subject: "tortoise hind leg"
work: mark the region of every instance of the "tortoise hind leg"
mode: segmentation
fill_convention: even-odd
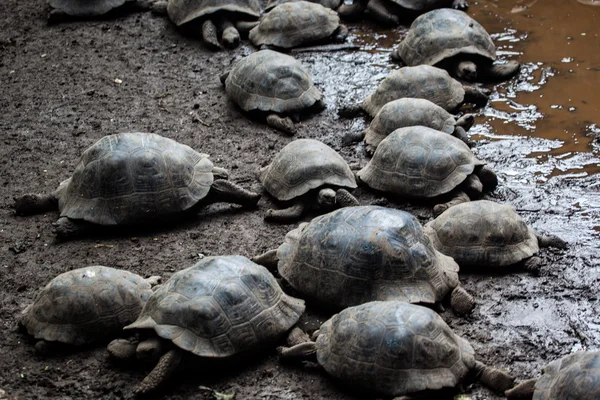
[[[202,37],[205,44],[209,49],[214,50],[220,50],[222,47],[218,41],[217,29],[214,23],[210,20],[205,20],[202,25]]]
[[[282,347],[276,348],[279,354],[281,359],[292,360],[294,359],[299,360],[307,360],[316,359],[316,346],[315,342],[310,341],[310,342],[301,343],[294,346],[288,347]]]
[[[291,207],[285,209],[277,210],[271,209],[266,212],[264,219],[268,221],[277,222],[291,222],[301,217],[305,209],[305,205],[303,201],[299,201]]]
[[[445,203],[437,204],[434,206],[433,211],[434,216],[436,217],[438,216],[451,207],[455,205],[470,201],[469,196],[464,192],[460,190],[456,190],[453,194],[452,199]]]
[[[15,206],[14,204],[15,212],[19,215],[30,215],[58,209],[58,201],[55,195],[33,194],[27,194],[15,199]]]
[[[198,204],[199,207],[218,202],[236,203],[245,207],[255,207],[262,195],[247,190],[230,181],[222,179],[218,179],[213,182],[210,191],[206,198]]]
[[[172,349],[161,357],[159,361],[155,367],[134,390],[135,395],[143,395],[154,391],[158,388],[163,385],[176,369],[180,362],[181,358],[181,351],[177,349]]]
[[[296,129],[294,124],[290,117],[282,117],[276,114],[268,115],[266,120],[267,124],[278,130],[291,136],[296,135]]]
[[[532,400],[535,389],[535,385],[538,379],[530,379],[520,383],[511,389],[505,391],[505,395],[508,400]]]
[[[492,368],[478,361],[476,361],[474,368],[479,380],[484,384],[490,388],[499,392],[504,392],[510,389],[514,386],[514,378],[508,374],[498,369]]]
[[[385,25],[391,26],[395,26],[399,24],[400,20],[387,5],[389,3],[379,0],[370,0],[367,5],[367,9],[374,20],[379,23]]]
[[[271,271],[276,270],[278,262],[277,249],[273,249],[266,252],[258,256],[253,257],[252,260],[255,263],[263,266]]]
[[[354,0],[352,4],[348,4],[342,3],[337,11],[341,18],[348,21],[355,21],[361,19],[362,16],[367,4],[367,0]]]

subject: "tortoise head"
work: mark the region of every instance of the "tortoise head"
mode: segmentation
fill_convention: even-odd
[[[335,205],[336,199],[336,191],[330,188],[322,188],[318,193],[317,199],[319,206],[324,207],[332,207]]]

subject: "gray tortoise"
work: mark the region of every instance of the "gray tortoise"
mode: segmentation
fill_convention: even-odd
[[[451,207],[425,226],[425,230],[437,250],[453,258],[464,269],[471,268],[482,272],[482,268],[497,269],[520,263],[528,270],[533,271],[537,270],[540,259],[533,256],[539,251],[539,247],[549,247],[566,248],[566,242],[553,235],[541,235],[523,221],[512,206],[485,200],[481,200],[461,204]]]
[[[520,65],[516,60],[501,64],[494,63],[496,59],[496,48],[489,34],[480,24],[462,11],[447,9],[440,9],[425,13],[413,22],[407,35],[394,52],[393,57],[410,66],[423,65],[434,65],[448,70],[452,76],[465,81],[473,81],[506,80],[518,73]]]
[[[538,379],[532,379],[522,382],[512,389],[504,392],[508,400],[588,400],[600,398],[600,352],[580,351],[555,360],[546,366],[543,371],[543,375]]]
[[[325,108],[322,93],[314,86],[310,74],[301,63],[291,56],[267,49],[256,52],[242,59],[234,66],[232,70],[222,75],[221,80],[229,97],[244,111],[266,117],[266,122],[271,126],[289,135],[295,134],[296,129],[290,115],[296,120],[300,119],[300,114],[311,111],[320,111]]]
[[[279,348],[281,359],[315,359],[326,372],[344,384],[371,395],[393,396],[397,399],[428,399],[441,398],[435,390],[453,388],[464,382],[469,374],[475,375],[480,381],[494,390],[502,392],[513,386],[513,378],[504,372],[487,366],[476,360],[473,348],[466,340],[455,334],[439,315],[427,308],[399,301],[376,301],[345,309],[328,320],[315,332],[316,340],[298,344],[289,348]]]
[[[277,6],[260,19],[260,23],[250,31],[249,38],[255,46],[265,48],[288,49],[301,46],[324,42],[329,40],[344,41],[349,31],[345,26],[340,24],[339,15],[334,11],[319,4],[305,1],[285,3]]]
[[[60,217],[55,225],[56,234],[63,238],[80,234],[95,224],[107,226],[145,224],[185,212],[196,212],[202,207],[215,202],[232,202],[248,207],[255,206],[261,195],[246,190],[227,180],[228,174],[225,169],[215,167],[206,154],[199,153],[187,146],[156,134],[146,133],[122,133],[103,137],[83,153],[72,177],[62,182],[54,193],[49,195],[28,194],[16,199],[16,213],[26,215],[59,208]]]
[[[264,268],[241,256],[206,257],[193,266],[176,273],[164,284],[158,288],[148,300],[137,320],[124,329],[129,330],[135,329],[149,338],[139,343],[123,339],[112,341],[108,347],[109,354],[118,359],[128,359],[136,356],[140,359],[159,359],[155,367],[135,389],[136,394],[149,393],[162,386],[177,367],[183,355],[188,354],[209,359],[225,359],[255,350],[273,343],[290,329],[298,320],[305,309],[304,301],[288,296],[282,291],[274,277]]]
[[[312,139],[299,139],[289,143],[280,151],[269,165],[260,169],[259,178],[264,188],[279,201],[295,201],[291,207],[280,210],[268,210],[265,216],[266,220],[285,222],[299,218],[311,204],[321,208],[355,206],[360,203],[345,189],[353,189],[357,187],[354,175],[345,161],[337,152],[322,142]]]
[[[349,134],[343,139],[344,143],[364,139],[366,150],[369,154],[373,154],[380,142],[392,132],[399,128],[420,125],[450,134],[458,138],[470,146],[471,143],[466,133],[474,122],[474,114],[466,114],[458,118],[430,101],[425,99],[403,98],[391,101],[383,106],[371,122],[368,128],[359,134],[353,133]]]
[[[364,112],[373,119],[384,105],[394,100],[405,98],[419,98],[428,100],[447,111],[454,113],[466,102],[484,106],[488,102],[488,97],[483,90],[473,86],[464,85],[451,77],[446,70],[427,65],[421,65],[414,67],[405,67],[392,72],[383,80],[379,84],[375,91],[359,104],[343,107],[339,110],[339,114],[344,117],[354,117]]]
[[[497,177],[492,171],[484,167],[485,163],[477,159],[465,143],[450,135],[421,125],[397,129],[381,141],[369,163],[357,173],[358,180],[373,189],[402,197],[421,199],[432,199],[437,203],[433,210],[436,216],[454,205],[469,201],[471,197],[479,196],[485,191],[494,189],[497,185]]]
[[[457,312],[463,314],[471,312],[475,304],[473,298],[460,285],[458,277],[458,266],[453,260],[434,249],[417,219],[408,212],[376,206],[360,206],[343,208],[315,218],[309,223],[304,223],[287,234],[284,242],[278,249],[269,251],[255,258],[255,262],[276,269],[285,281],[300,293],[326,307],[339,309],[376,300],[387,301],[398,300],[412,303],[437,304],[449,295],[452,308]]]
[[[57,23],[74,18],[80,18],[84,19],[98,17],[106,14],[116,9],[123,9],[127,8],[135,10],[147,10],[151,8],[155,0],[48,0],[51,10],[48,16],[48,22],[51,24]]]
[[[36,296],[34,302],[25,309],[19,323],[28,333],[38,340],[35,347],[38,352],[43,353],[50,352],[58,343],[77,346],[107,341],[121,334],[123,327],[136,320],[146,302],[152,293],[151,286],[159,282],[159,276],[145,279],[131,272],[102,266],[90,266],[66,272],[52,279]]]
[[[319,4],[330,9],[335,10],[342,4],[342,0],[307,0],[313,3]],[[268,12],[278,5],[292,2],[305,1],[303,0],[269,0],[265,8],[265,12]]]
[[[222,48],[218,38],[218,32],[221,32],[221,39],[226,48],[234,48],[238,46],[240,41],[240,34],[238,30],[246,31],[249,22],[251,27],[260,16],[261,10],[259,0],[151,0],[155,2],[152,6],[154,11],[161,14],[167,13],[171,21],[177,26],[187,30],[193,34],[199,31],[206,46],[214,50]]]

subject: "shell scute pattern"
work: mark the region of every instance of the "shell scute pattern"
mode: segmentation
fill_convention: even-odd
[[[64,273],[51,280],[38,294],[34,302],[25,310],[21,323],[31,335],[38,339],[78,345],[96,342],[118,334],[123,327],[136,319],[146,301],[152,293],[150,284],[141,277],[130,272],[101,266],[89,266]]]
[[[456,205],[425,226],[435,247],[442,252],[456,259],[460,265],[469,266],[504,266],[511,265],[530,257],[539,251],[538,240],[532,228],[525,223],[517,213],[515,207],[484,200]]]
[[[435,65],[444,60],[462,54],[482,57],[494,62],[496,58],[495,45],[486,30],[477,22],[462,11],[447,9],[439,9],[424,14],[416,19],[412,24],[406,38],[399,44],[399,55],[406,64],[411,66],[424,64]]]
[[[226,357],[258,346],[262,343],[273,340],[293,326],[304,310],[303,301],[287,296],[279,287],[274,277],[264,268],[241,256],[207,257],[195,265],[177,273],[154,293],[136,321],[125,329],[154,329],[158,335],[165,339],[172,340],[174,344],[199,356],[208,357]]]
[[[260,171],[260,179],[262,184],[268,192],[279,200],[286,201],[300,196],[314,189],[327,185],[353,189],[357,187],[353,173],[343,158],[330,147],[319,141],[311,139],[299,139],[289,143],[278,153],[270,165]]]
[[[544,373],[536,383],[533,400],[572,399],[576,400],[593,399],[600,398],[600,352],[596,352],[581,351],[566,356],[547,365],[544,369]]]
[[[340,19],[338,14],[334,11],[319,4],[304,1],[281,3],[264,16],[259,25],[252,29],[249,34],[250,39],[257,47],[265,44],[283,48],[291,48],[325,39],[332,35],[339,25]]]
[[[465,180],[467,176],[473,172],[475,167],[484,164],[476,158],[465,143],[458,139],[444,133],[422,126],[399,128],[382,140],[368,165],[358,172],[358,177],[374,189],[414,197],[435,197],[449,192]]]
[[[236,14],[245,19],[257,19],[260,15],[260,4],[258,0],[169,0],[167,10],[169,17],[175,24],[179,26],[198,18],[208,17],[213,14],[227,12]]]
[[[374,93],[368,96],[362,103],[362,107],[371,117],[375,117],[384,105],[394,100],[404,98],[420,98],[428,100],[448,111],[454,111],[463,102],[465,94],[463,86],[449,75],[447,71],[427,65],[420,65],[415,67],[405,67],[392,72],[379,84]]]
[[[104,137],[83,153],[81,159],[67,185],[65,196],[59,196],[59,208],[62,216],[105,225],[111,225],[140,220],[149,216],[159,216],[189,209],[208,194],[214,178],[212,173],[213,165],[206,155],[198,153],[187,146],[155,134],[139,133],[122,133]]]
[[[62,11],[71,16],[89,17],[102,15],[115,8],[122,6],[127,0],[52,0],[48,0],[51,7]]]
[[[257,110],[262,111],[271,111],[282,113],[299,111],[309,107],[322,99],[322,94],[313,84],[310,74],[296,58],[270,50],[260,50],[240,60],[230,72],[225,82],[226,91],[231,98],[245,111]]]
[[[463,339],[456,335],[436,313],[426,308],[396,301],[388,302],[373,302],[345,309],[322,325],[316,344],[318,362],[331,375],[341,380],[374,392],[391,396],[455,386],[473,367],[475,363],[473,348]]]
[[[448,292],[458,285],[458,266],[449,258],[436,251],[423,233],[418,221],[408,213],[374,206],[360,207],[347,207],[313,219],[309,224],[303,224],[286,235],[286,242],[279,247],[277,254],[279,259],[278,268],[281,275],[297,290],[308,296],[334,308],[340,308],[376,300],[401,300],[411,302],[434,303],[441,300]]]

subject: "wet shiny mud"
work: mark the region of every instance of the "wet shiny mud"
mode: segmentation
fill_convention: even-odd
[[[50,28],[45,25],[45,11],[33,0],[5,0],[0,17],[0,78],[2,83],[0,129],[0,177],[4,190],[0,203],[0,329],[0,389],[17,398],[125,398],[149,368],[110,364],[102,347],[68,352],[52,357],[36,356],[31,342],[15,326],[21,310],[33,299],[37,290],[58,274],[85,265],[109,265],[147,275],[169,275],[196,262],[198,255],[240,254],[251,257],[279,245],[286,233],[298,224],[278,225],[263,223],[263,212],[274,205],[267,195],[253,213],[222,205],[212,206],[194,219],[152,231],[97,236],[66,243],[55,243],[51,228],[55,212],[26,218],[14,216],[11,197],[33,191],[51,191],[72,172],[82,151],[104,135],[124,131],[158,132],[211,155],[218,165],[230,170],[232,180],[248,189],[261,190],[254,173],[292,139],[250,120],[227,99],[217,77],[243,56],[256,50],[245,44],[233,51],[208,52],[200,42],[183,36],[166,19],[148,13],[125,16],[115,20],[78,22]],[[461,281],[478,303],[473,316],[461,319],[448,310],[441,316],[473,345],[481,361],[508,370],[521,380],[539,374],[544,364],[576,349],[600,349],[600,186],[599,145],[600,57],[597,22],[600,8],[573,0],[471,1],[470,13],[494,35],[501,59],[517,59],[525,64],[519,78],[493,86],[492,102],[477,112],[476,124],[471,130],[476,154],[499,173],[500,187],[488,197],[515,205],[523,217],[538,230],[559,235],[571,244],[568,250],[543,249],[540,276],[516,270],[506,274],[461,274]],[[341,152],[357,168],[368,161],[362,145],[341,146],[341,138],[348,130],[361,131],[368,121],[337,118],[338,107],[363,100],[396,65],[388,57],[407,27],[388,30],[364,23],[350,25],[350,41],[361,46],[358,51],[298,53],[297,57],[309,67],[318,86],[323,90],[328,109],[298,123],[298,137],[318,138]],[[241,399],[372,399],[337,386],[319,368],[280,365],[273,349],[257,356],[253,362],[218,372],[188,370],[176,378],[164,398],[214,398],[198,389],[200,383]],[[430,207],[391,201],[388,205],[413,212],[424,223],[432,217]],[[300,326],[315,330],[328,316],[312,306]],[[478,383],[461,388],[473,399],[501,399]],[[360,188],[355,193],[363,205],[377,197]]]

